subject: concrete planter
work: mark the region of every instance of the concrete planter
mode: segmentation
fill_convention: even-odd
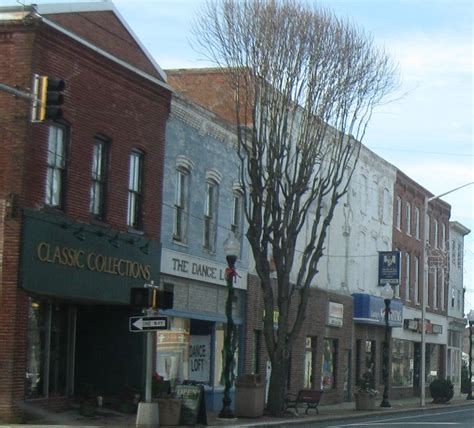
[[[376,395],[371,393],[359,392],[355,393],[354,393],[356,408],[356,410],[374,410],[375,408],[375,403]]]

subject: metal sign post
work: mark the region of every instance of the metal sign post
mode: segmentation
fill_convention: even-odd
[[[167,328],[168,323],[166,317],[162,317],[156,316],[156,299],[154,297],[152,306],[146,310],[147,316],[143,317],[134,317],[130,318],[130,331],[137,332],[146,332],[146,365],[145,402],[140,402],[138,407],[136,423],[137,426],[159,426],[159,417],[158,404],[152,402],[152,374],[153,364],[152,360],[153,354],[153,337],[155,330]],[[153,294],[156,298],[156,291],[159,289],[152,280],[150,284],[145,284],[145,287],[153,290]]]

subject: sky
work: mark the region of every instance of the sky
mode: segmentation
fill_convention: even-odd
[[[363,141],[366,146],[437,196],[474,180],[474,136],[473,132],[474,110],[473,72],[474,68],[474,2],[470,0],[322,0],[318,1],[306,0],[307,3],[316,3],[333,11],[337,16],[347,19],[373,37],[374,43],[387,51],[399,65],[402,85],[375,111]],[[162,69],[200,67],[212,65],[192,48],[192,26],[196,15],[205,4],[205,0],[114,0],[115,7]],[[451,220],[459,222],[473,231],[465,238],[465,262],[466,312],[474,308],[474,184],[442,197],[451,205]],[[19,4],[14,0],[0,0],[0,5]],[[51,3],[55,1],[36,0],[32,3]],[[56,1],[74,3],[69,0]]]

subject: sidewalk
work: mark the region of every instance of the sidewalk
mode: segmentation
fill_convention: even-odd
[[[213,412],[207,412],[208,426],[235,427],[263,427],[296,425],[316,421],[334,420],[380,414],[387,414],[420,410],[419,397],[400,400],[390,400],[392,408],[377,408],[373,411],[355,411],[355,402],[347,402],[329,405],[320,404],[320,415],[311,410],[309,415],[305,415],[303,410],[299,415],[291,414],[281,418],[266,416],[258,418],[238,418],[231,420],[220,419]],[[98,412],[97,416],[89,417],[81,416],[76,408],[65,412],[49,413],[38,410],[31,421],[27,424],[10,424],[0,425],[0,427],[29,427],[33,428],[50,427],[64,428],[73,426],[92,427],[102,427],[106,426],[121,427],[136,427],[136,414],[124,414],[105,409]],[[470,404],[474,406],[474,401],[467,401],[464,395],[454,398],[447,404],[432,404],[428,397],[424,409],[435,409],[450,408],[462,405]]]

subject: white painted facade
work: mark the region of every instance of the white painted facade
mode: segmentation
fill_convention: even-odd
[[[318,287],[346,294],[359,293],[363,292],[374,295],[380,295],[378,284],[378,251],[391,251],[392,247],[393,192],[396,176],[396,168],[392,165],[362,145],[359,158],[347,193],[341,200],[336,209],[326,240],[324,255],[318,266],[319,272],[315,278],[314,285]]]

